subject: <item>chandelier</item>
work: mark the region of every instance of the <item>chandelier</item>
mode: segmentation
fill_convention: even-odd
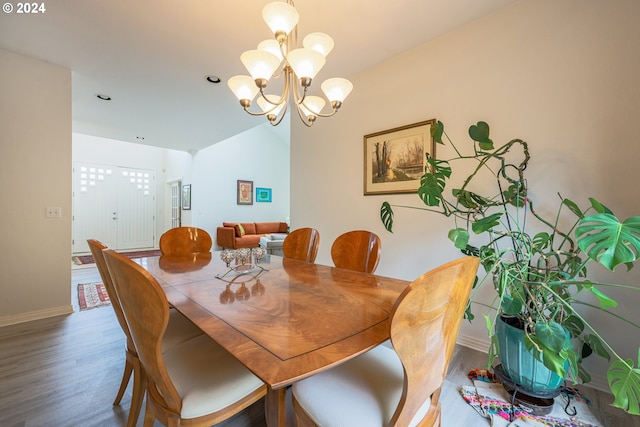
[[[297,47],[297,26],[299,15],[293,4],[293,0],[286,0],[286,2],[275,2],[266,5],[261,13],[276,38],[265,40],[258,44],[257,49],[244,52],[240,58],[250,75],[234,76],[228,80],[228,85],[238,99],[244,110],[249,114],[255,116],[266,116],[272,126],[276,126],[282,121],[290,105],[294,105],[300,118],[306,126],[312,126],[317,117],[329,117],[335,114],[353,88],[351,81],[341,78],[331,78],[321,83],[321,88],[330,103],[331,111],[323,112],[326,102],[321,96],[306,95],[313,80],[325,63],[325,58],[334,46],[333,39],[326,34],[317,32],[308,34],[303,40],[303,47]],[[279,95],[265,93],[269,83],[282,77],[282,90]],[[262,111],[251,111],[250,106],[259,91],[257,103]]]

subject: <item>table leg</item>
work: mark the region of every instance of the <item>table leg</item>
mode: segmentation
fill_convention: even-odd
[[[285,424],[286,413],[285,406],[286,388],[282,388],[275,390],[269,388],[265,400],[265,414],[266,422],[268,427],[284,427],[286,423]]]

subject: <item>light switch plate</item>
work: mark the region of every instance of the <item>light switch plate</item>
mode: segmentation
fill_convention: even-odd
[[[46,207],[45,216],[47,218],[61,218],[61,207]]]

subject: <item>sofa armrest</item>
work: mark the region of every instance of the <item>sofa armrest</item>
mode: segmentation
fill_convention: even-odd
[[[235,227],[217,227],[217,244],[223,248],[227,248],[236,249],[235,232]]]

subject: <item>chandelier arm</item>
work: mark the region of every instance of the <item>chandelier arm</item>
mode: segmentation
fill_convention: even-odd
[[[307,87],[303,87],[302,85],[298,85],[298,79],[296,74],[292,70],[291,74],[292,76],[291,80],[292,80],[291,84],[293,87],[294,102],[298,105],[303,104],[306,97]],[[301,88],[303,88],[302,95],[301,94]]]
[[[280,124],[284,118],[286,114],[288,107],[288,103],[285,103],[285,105],[283,109],[284,110],[280,112],[280,116],[278,120],[276,121],[270,121],[270,123],[272,126],[276,126]]]
[[[296,108],[298,115],[301,120],[307,127],[311,127],[313,124],[313,122],[308,119],[309,118],[305,116],[302,111],[300,105],[296,104]]]
[[[244,111],[252,116],[263,116],[267,114],[267,112],[253,112],[248,109],[248,106],[243,106],[244,110]]]

